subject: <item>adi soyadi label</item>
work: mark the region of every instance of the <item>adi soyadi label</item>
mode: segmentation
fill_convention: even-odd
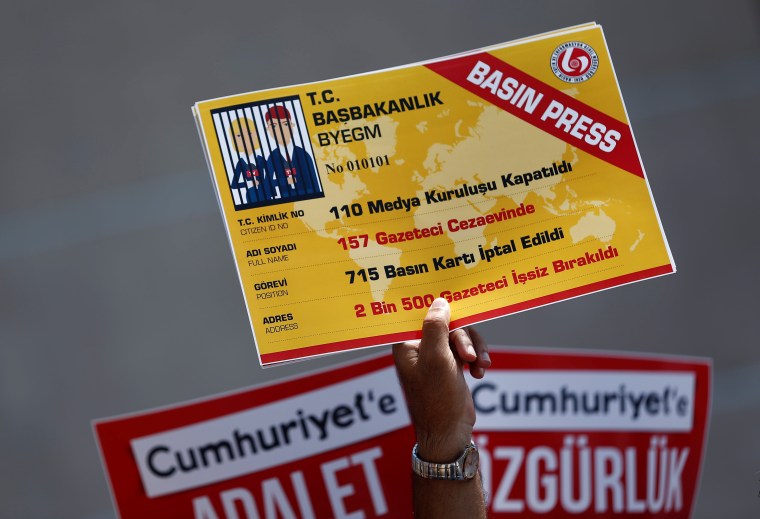
[[[238,272],[261,362],[267,364],[415,338],[425,311],[435,297],[444,297],[452,303],[453,326],[462,326],[675,271],[675,267],[658,218],[600,26],[589,24],[427,62],[364,74],[199,102],[193,108]]]

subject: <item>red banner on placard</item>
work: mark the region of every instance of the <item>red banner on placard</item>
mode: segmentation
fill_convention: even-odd
[[[246,519],[360,517],[411,517],[410,448],[415,441],[390,356],[386,355],[307,376],[129,416],[100,420],[93,424],[118,515],[123,519]],[[490,517],[648,517],[689,518],[698,482],[708,420],[710,385],[709,361],[679,358],[493,348],[493,366],[484,380],[469,380],[479,418],[474,437],[481,451],[481,472],[488,495]]]
[[[643,178],[644,174],[631,130],[628,125],[566,94],[490,54],[483,52],[424,64],[427,68],[494,105],[573,146],[624,170]]]
[[[709,361],[667,357],[523,351],[512,350],[493,354],[495,369],[490,370],[485,379],[470,384],[478,416],[475,439],[480,447],[483,479],[489,498],[490,517],[596,517],[600,518],[643,517],[689,518],[695,500],[709,420],[711,365]]]
[[[414,437],[390,356],[385,356],[283,382],[126,417],[97,421],[95,429],[117,511],[122,519],[152,518],[239,519],[294,517],[303,518],[343,517],[354,511],[366,517],[405,517],[412,506],[408,458]]]

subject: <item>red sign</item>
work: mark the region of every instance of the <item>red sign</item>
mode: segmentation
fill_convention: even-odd
[[[298,378],[138,414],[96,421],[94,426],[118,515],[123,519],[150,518],[227,519],[411,517],[410,451],[414,436],[390,357],[386,355]],[[475,436],[481,452],[481,468],[492,517],[543,515],[611,517],[688,517],[695,495],[705,436],[710,386],[710,362],[690,359],[503,349],[492,350],[494,365],[484,380],[469,380],[479,418]]]
[[[492,517],[599,517],[656,517],[689,518],[695,500],[708,421],[711,363],[705,360],[652,356],[507,350],[493,354],[495,369],[490,370],[484,380],[472,381],[470,385],[478,414],[475,439],[480,448],[482,473],[489,496],[489,508]]]

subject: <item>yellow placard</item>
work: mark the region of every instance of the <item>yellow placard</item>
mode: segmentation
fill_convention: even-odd
[[[237,267],[261,361],[263,365],[420,337],[420,323],[434,297],[449,299],[455,328],[638,280],[670,273],[675,270],[631,131],[600,25],[584,25],[436,60],[366,74],[239,95],[197,103],[194,112]]]

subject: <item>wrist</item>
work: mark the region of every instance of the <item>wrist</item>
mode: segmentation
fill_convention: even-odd
[[[472,427],[464,427],[453,431],[449,431],[445,433],[435,433],[424,431],[417,431],[417,451],[420,458],[426,461],[438,463],[448,463],[454,461],[461,455],[465,448],[470,443],[472,436]]]

